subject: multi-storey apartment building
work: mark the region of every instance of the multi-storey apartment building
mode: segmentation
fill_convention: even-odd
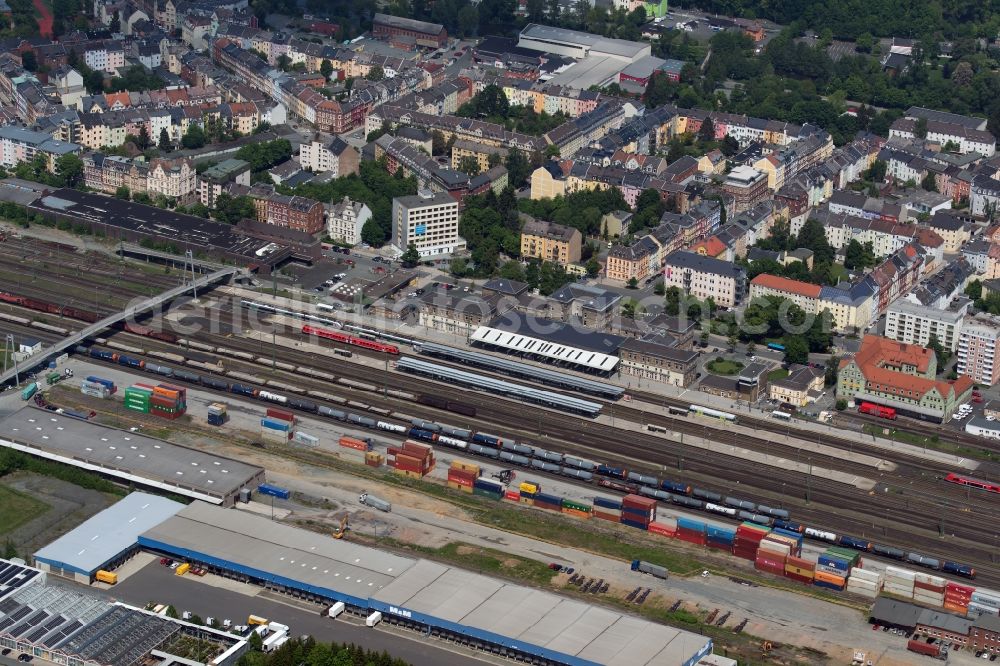
[[[148,194],[152,196],[159,195],[185,203],[194,198],[197,190],[197,175],[192,160],[185,158],[175,159],[154,159],[149,164],[146,189]]]
[[[986,313],[978,313],[974,315],[968,315],[963,322],[957,350],[958,363],[956,368],[959,373],[972,379],[976,383],[991,386],[1000,381],[1000,356],[997,351],[1000,346],[1000,318]]]
[[[337,136],[331,140],[326,142],[314,141],[310,143],[303,143],[300,149],[300,163],[302,168],[311,170],[316,173],[330,172],[334,178],[359,173],[359,155],[357,150]]]
[[[582,239],[580,231],[574,228],[539,220],[530,220],[523,225],[521,237],[521,257],[532,257],[565,265],[580,262]]]
[[[372,213],[365,203],[351,201],[346,195],[342,201],[329,207],[327,213],[327,235],[334,240],[354,246],[362,241],[361,233],[365,223],[372,217]]]
[[[970,305],[969,298],[956,298],[947,308],[939,309],[906,299],[901,299],[890,305],[886,313],[885,337],[903,343],[926,347],[930,342],[931,335],[936,338],[944,350],[954,352],[958,349],[963,322]]]
[[[411,243],[415,246],[421,257],[426,257],[454,253],[465,249],[467,243],[458,235],[459,203],[446,192],[433,193],[428,190],[422,190],[417,195],[394,198],[391,212],[392,230],[392,244],[400,255],[405,252]]]
[[[667,256],[664,265],[664,281],[666,287],[677,287],[684,293],[701,300],[712,299],[717,306],[732,307],[740,303],[746,295],[746,273],[743,268],[732,263],[699,255],[688,251],[679,250]]]

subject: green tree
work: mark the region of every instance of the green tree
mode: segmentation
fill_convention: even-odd
[[[18,557],[18,553],[16,545],[12,539],[8,538],[6,541],[4,546],[3,557],[9,560]]]
[[[197,123],[191,123],[182,138],[182,145],[187,149],[198,149],[203,147],[206,142],[205,134],[202,128]]]
[[[928,172],[921,181],[921,186],[925,191],[932,192],[938,192],[935,175],[933,172]]]
[[[784,361],[788,363],[808,364],[809,349],[805,340],[800,336],[786,336],[784,340],[785,350],[784,357]]]
[[[377,82],[382,81],[385,77],[384,69],[379,65],[375,65],[370,68],[368,73],[365,77],[368,81]]]
[[[592,257],[585,263],[586,272],[588,277],[593,278],[597,277],[599,274],[601,269],[601,265],[597,259]]]
[[[217,199],[213,217],[217,220],[224,223],[235,225],[242,219],[254,219],[256,215],[253,200],[246,196],[241,196],[233,197],[227,193],[221,193]]]
[[[883,160],[875,160],[870,168],[865,172],[863,176],[865,180],[869,180],[878,183],[884,182],[887,173],[888,163]]]
[[[524,153],[516,147],[509,151],[505,162],[505,166],[508,172],[508,183],[517,190],[525,185],[532,171],[531,165]]]
[[[708,142],[709,141],[714,141],[715,137],[715,132],[714,123],[710,117],[706,117],[699,129],[698,134],[699,140]]]
[[[179,615],[173,605],[168,605],[165,614],[168,617],[174,619],[178,619]]]
[[[467,276],[468,271],[467,260],[461,257],[457,257],[452,259],[449,266],[449,270],[452,275],[459,278]]]
[[[84,167],[81,158],[77,155],[70,152],[59,157],[56,161],[56,173],[68,187],[77,187],[83,180]]]
[[[936,335],[932,333],[929,337],[927,348],[931,350],[935,353],[939,372],[943,371],[950,358],[950,350],[945,349]]]
[[[38,65],[36,57],[33,51],[27,50],[21,54],[22,66],[24,69],[30,72],[34,72],[38,69]]]
[[[968,283],[965,288],[964,292],[966,296],[973,300],[978,300],[982,298],[983,285],[981,280],[977,279]]]
[[[166,128],[162,128],[159,134],[158,141],[158,147],[161,151],[166,152],[170,152],[173,147],[168,133]]]
[[[862,269],[875,266],[877,261],[871,242],[861,243],[857,239],[852,239],[849,243],[845,251],[845,256],[844,267],[851,270]]]
[[[458,171],[465,173],[472,177],[479,175],[480,171],[480,167],[479,160],[473,156],[465,156],[460,159]]]
[[[362,241],[373,247],[380,247],[385,243],[386,237],[385,233],[382,227],[373,217],[366,221],[362,228],[361,235]]]
[[[255,631],[251,633],[251,634],[248,640],[249,647],[251,651],[260,652],[263,650],[263,640],[260,635],[260,634]]]
[[[144,151],[149,148],[151,144],[151,140],[148,127],[144,124],[140,128],[138,135],[136,137],[136,144],[139,149]]]
[[[129,188],[125,186],[119,186],[116,190],[115,197],[121,199],[126,200],[130,200],[131,194]]]
[[[320,72],[325,79],[329,81],[334,70],[332,63],[328,59],[324,59],[320,66]]]
[[[406,268],[412,268],[419,264],[420,260],[420,255],[414,243],[410,243],[407,248],[407,249],[402,255],[400,259],[402,265]]]
[[[847,400],[842,398],[836,399],[835,408],[838,411],[843,411],[847,409],[848,405]]]
[[[653,291],[655,295],[664,296],[666,291],[665,284],[663,279],[657,279],[654,284]]]

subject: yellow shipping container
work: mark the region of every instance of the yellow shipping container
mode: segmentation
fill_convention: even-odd
[[[791,573],[802,576],[810,578],[815,578],[815,571],[811,569],[807,569],[793,565],[786,565],[785,570],[787,573]]]
[[[97,570],[95,577],[98,581],[113,585],[117,583],[117,574],[103,570]]]
[[[519,491],[534,494],[538,492],[538,488],[537,484],[526,482],[521,482],[519,486]]]
[[[519,503],[527,505],[532,506],[534,505],[534,499],[531,497],[527,497],[522,495],[519,499]]]
[[[178,566],[175,570],[175,575],[179,576],[183,576],[190,570],[191,566],[189,563],[185,563]]]
[[[421,473],[414,471],[397,468],[394,468],[394,472],[400,475],[410,478],[416,479],[420,479],[424,476]]]
[[[473,492],[472,486],[461,485],[461,484],[452,481],[448,481],[447,485],[449,488],[470,494]]]
[[[458,460],[454,460],[451,465],[451,468],[471,473],[477,475],[477,476],[481,474],[481,467],[477,464]]]

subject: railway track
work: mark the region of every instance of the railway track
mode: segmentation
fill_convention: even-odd
[[[896,490],[882,494],[873,513],[871,497],[826,480],[797,474],[783,474],[773,468],[746,462],[720,469],[718,457],[647,434],[627,433],[625,442],[622,430],[537,408],[531,408],[539,418],[537,430],[532,431],[526,422],[524,405],[458,390],[406,375],[392,374],[393,387],[405,387],[417,394],[434,385],[437,393],[477,405],[480,419],[496,425],[500,432],[572,453],[627,461],[644,460],[658,475],[676,464],[678,475],[717,489],[720,478],[726,483],[727,491],[752,500],[788,507],[796,520],[900,546],[912,547],[928,555],[946,558],[955,556],[932,543],[940,543],[926,518],[943,512],[941,498],[930,499],[920,495],[931,488],[919,470],[902,469],[905,485],[920,484],[921,490],[909,496]],[[993,517],[983,502],[945,496],[946,510],[955,512],[941,530],[967,543],[953,545],[962,549],[963,558],[987,573],[995,554],[981,543],[982,525]],[[322,359],[322,368],[340,376],[371,382],[372,369],[338,359]],[[223,335],[200,334],[194,338],[216,345],[258,352],[261,344]],[[177,347],[112,331],[108,336],[141,342],[140,347],[177,351]],[[434,413],[435,419],[459,425],[462,417],[421,405],[420,413]],[[665,419],[671,428],[692,433],[708,426],[686,425],[678,419]],[[295,384],[330,388],[327,384],[295,376],[284,380]],[[381,402],[392,404],[394,409],[414,409],[412,404],[383,396]],[[298,364],[316,366],[318,358],[312,353],[299,353]],[[620,415],[645,416],[641,410],[617,407]],[[246,371],[260,373],[260,366],[245,366]],[[949,491],[934,485],[934,491],[947,496]],[[755,444],[769,445],[766,439],[755,438]],[[282,358],[297,352],[283,348]],[[371,402],[371,393],[356,392]],[[557,446],[547,443],[550,438],[563,443]],[[338,392],[352,392],[338,386]],[[540,419],[545,418],[544,435]],[[809,493],[810,503],[803,501]]]

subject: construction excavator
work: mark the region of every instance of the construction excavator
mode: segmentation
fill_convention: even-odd
[[[349,528],[349,514],[345,514],[341,520],[339,528],[332,534],[333,538],[338,539],[342,539],[345,535]]]

